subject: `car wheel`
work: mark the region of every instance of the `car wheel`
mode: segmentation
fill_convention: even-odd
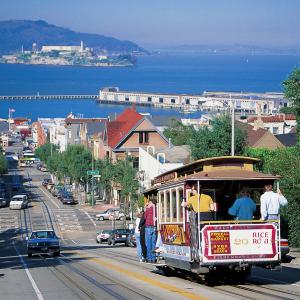
[[[108,245],[111,245],[112,244],[110,240],[108,240]]]
[[[124,217],[122,216],[118,219],[121,221],[125,220],[124,219]]]
[[[28,252],[28,254],[27,254],[30,259],[32,257],[32,253]]]
[[[104,219],[105,218],[101,216],[100,218],[99,216],[99,221],[103,221]]]
[[[96,243],[100,244],[98,243],[100,243],[98,239],[96,237]]]

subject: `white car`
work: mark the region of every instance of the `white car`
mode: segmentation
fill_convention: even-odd
[[[111,230],[102,230],[102,231],[97,233],[96,240],[97,243],[107,242],[109,237],[110,237],[111,232],[113,231]]]
[[[27,208],[28,206],[28,199],[27,195],[16,195],[11,198],[11,199],[9,207],[11,209],[20,209]]]
[[[118,210],[120,209],[112,208],[110,209],[108,209],[98,214],[96,214],[96,220],[102,221],[105,220],[109,220],[112,215],[115,219],[116,220],[123,220],[125,216],[124,217],[124,213],[122,213]]]

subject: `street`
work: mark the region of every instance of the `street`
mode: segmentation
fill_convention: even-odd
[[[77,205],[72,207],[64,205],[44,189],[41,184],[43,178],[48,175],[33,168],[26,168],[25,171],[11,169],[7,180],[11,182],[21,180],[20,174],[24,178],[31,177],[32,181],[24,183],[25,190],[31,194],[31,201],[28,208],[18,211],[10,210],[6,207],[0,209],[0,299],[23,299],[121,299],[193,299],[300,299],[300,268],[299,261],[283,265],[281,273],[256,267],[245,284],[232,284],[219,281],[209,285],[197,282],[183,274],[172,275],[168,277],[159,272],[152,264],[140,263],[136,256],[136,249],[127,247],[122,245],[110,246],[103,244],[98,245],[95,241],[97,231],[111,227],[111,221],[95,221],[94,214]],[[62,251],[60,257],[41,256],[27,257],[26,248],[26,238],[32,230],[54,229],[60,239]]]

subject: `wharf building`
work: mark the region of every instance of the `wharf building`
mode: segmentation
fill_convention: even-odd
[[[235,111],[238,112],[252,114],[258,114],[259,112],[263,114],[274,114],[279,112],[280,108],[289,106],[288,100],[284,98],[283,93],[258,93],[228,92],[205,92],[199,95],[185,94],[150,93],[144,92],[122,91],[117,87],[105,87],[99,91],[99,101],[104,103],[125,104],[132,104],[148,106],[153,106],[167,108],[174,108],[194,111],[198,110],[207,111],[219,111],[226,110],[232,106],[234,102]]]

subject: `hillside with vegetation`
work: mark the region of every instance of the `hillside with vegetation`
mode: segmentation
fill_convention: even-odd
[[[27,20],[10,20],[6,21],[0,21],[0,54],[8,54],[18,52],[20,52],[23,45],[24,50],[32,50],[32,43],[36,43],[39,49],[44,45],[58,45],[79,46],[81,41],[83,41],[86,47],[93,48],[96,52],[107,51],[109,54],[114,53],[120,54],[139,53],[147,53],[147,51],[131,41],[122,41],[115,38],[97,34],[83,33],[73,31],[69,29],[53,25],[41,20],[37,21]]]

